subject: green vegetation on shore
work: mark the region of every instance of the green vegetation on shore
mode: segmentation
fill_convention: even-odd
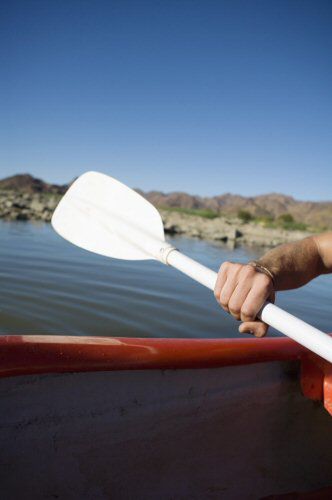
[[[272,216],[254,216],[251,212],[241,209],[237,213],[237,217],[244,223],[252,223],[260,225],[267,228],[284,229],[290,231],[305,231],[309,229],[308,225],[304,223],[296,221],[291,214],[287,213],[283,214],[276,218]],[[208,219],[213,219],[225,215],[209,209],[193,209],[178,207],[172,207],[162,206],[160,208],[169,212],[174,212],[182,214],[196,216]]]
[[[301,222],[295,221],[292,215],[288,213],[283,214],[275,218],[271,216],[260,216],[256,217],[252,215],[249,211],[243,210],[239,210],[237,215],[240,220],[245,223],[253,222],[261,225],[267,228],[279,228],[291,231],[295,230],[304,231],[309,229],[307,224]]]
[[[190,209],[179,207],[171,207],[161,206],[160,208],[167,211],[181,213],[187,215],[191,215],[209,219],[214,219],[220,216],[221,215],[217,212],[212,210],[206,209]]]

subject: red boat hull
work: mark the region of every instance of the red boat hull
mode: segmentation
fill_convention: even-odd
[[[332,482],[332,419],[322,405],[304,397],[301,391],[300,365],[303,364],[302,385],[309,396],[322,400],[329,391],[329,367],[288,339],[194,340],[34,337],[1,337],[0,342],[1,375],[0,384],[1,409],[0,420],[0,473],[1,499],[40,499],[49,498],[72,499],[200,499],[204,498],[255,499],[294,491],[305,492],[328,487]]]

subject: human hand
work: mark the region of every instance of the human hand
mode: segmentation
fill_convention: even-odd
[[[245,265],[236,263],[226,262],[221,265],[218,275],[214,293],[217,301],[225,311],[229,313],[236,319],[243,322],[239,328],[239,333],[250,333],[258,337],[262,337],[266,335],[268,328],[267,324],[257,319],[258,314],[266,300],[274,302],[275,296],[273,288],[273,282],[271,278],[265,274],[257,271],[252,265]]]

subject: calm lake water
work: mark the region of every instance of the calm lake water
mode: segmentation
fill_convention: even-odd
[[[152,261],[132,262],[109,259],[82,250],[66,242],[55,233],[50,225],[21,222],[14,223],[0,222],[0,334],[48,334],[159,337],[237,337],[238,323],[220,309],[215,300],[211,291],[196,283],[177,271]],[[325,331],[332,331],[332,276],[323,276],[301,289],[279,294],[277,304]],[[190,256],[217,271],[222,261],[228,260],[244,262],[261,255],[262,249],[257,251],[241,248],[233,250],[221,245],[186,238],[168,238],[171,243]]]

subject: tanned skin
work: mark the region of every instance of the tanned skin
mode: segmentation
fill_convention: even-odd
[[[300,287],[320,275],[332,272],[332,232],[306,238],[300,241],[279,246],[269,251],[259,259],[259,263],[271,271],[275,277],[274,284],[270,277],[263,273],[256,271],[254,266],[228,262],[223,263],[220,268],[215,288],[215,297],[223,309],[242,322],[239,328],[240,333],[250,333],[258,337],[263,337],[267,333],[268,325],[258,320],[257,316],[265,301],[269,300],[274,302],[276,292]]]

